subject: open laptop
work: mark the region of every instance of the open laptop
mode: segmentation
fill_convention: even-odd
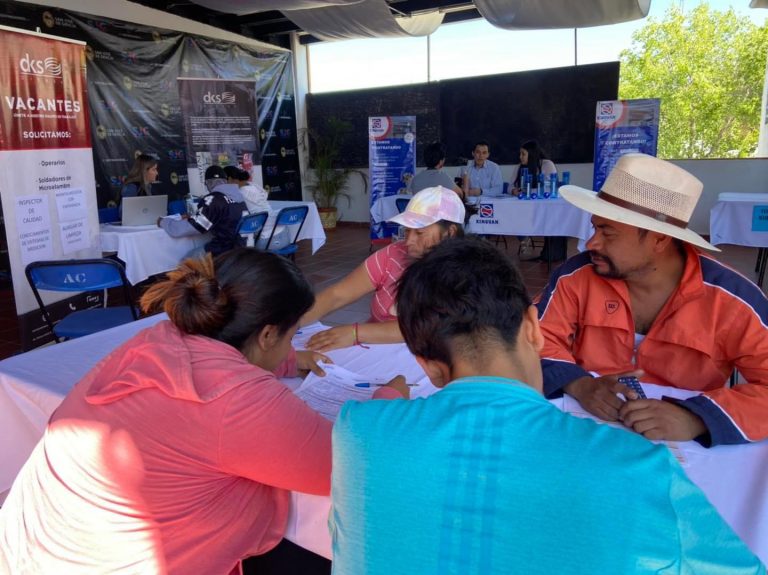
[[[122,226],[130,226],[156,225],[158,217],[167,216],[167,207],[168,195],[157,195],[155,196],[148,196],[126,197],[122,199]]]

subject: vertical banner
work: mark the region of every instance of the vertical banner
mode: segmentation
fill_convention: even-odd
[[[0,62],[0,194],[7,238],[14,292],[23,345],[26,350],[52,339],[45,325],[25,276],[25,265],[40,260],[101,257],[93,159],[90,140],[84,43],[0,27],[0,41],[4,48]],[[51,310],[55,320],[71,310],[94,306],[101,302],[81,296],[46,296],[46,302],[57,303]]]
[[[416,116],[378,116],[369,118],[369,165],[371,185],[371,206],[384,197],[407,192],[409,182],[415,173],[416,163],[415,136]],[[375,239],[390,237],[398,230],[396,225],[384,222],[374,223],[372,220],[370,238]]]
[[[639,99],[635,100],[597,101],[594,152],[593,190],[599,191],[609,173],[616,163],[619,157],[627,153],[644,153],[655,157],[657,151],[660,104],[660,99]]]
[[[212,165],[236,165],[249,172],[257,184],[262,184],[256,88],[254,81],[178,78],[178,85],[187,146],[187,164],[190,192],[196,196],[205,195],[204,180],[205,170]]]

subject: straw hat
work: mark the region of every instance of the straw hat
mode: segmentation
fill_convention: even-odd
[[[458,195],[452,190],[440,186],[436,186],[431,188],[427,188],[415,194],[408,204],[404,212],[391,218],[387,221],[399,224],[407,228],[419,229],[443,220],[463,225],[465,213],[464,205]]]
[[[708,250],[721,251],[687,227],[691,216],[703,189],[703,183],[686,171],[666,161],[648,155],[632,153],[621,156],[598,193],[577,186],[567,185],[560,189],[561,196],[575,206],[595,215],[618,222],[667,235]]]

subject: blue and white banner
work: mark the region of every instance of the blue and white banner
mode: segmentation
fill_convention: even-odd
[[[407,193],[409,183],[415,172],[416,165],[415,116],[378,116],[369,118],[369,162],[371,186],[371,206],[384,197],[399,194]],[[391,237],[397,230],[397,225],[384,222],[375,223],[371,219],[371,239]]]
[[[639,99],[635,100],[597,101],[594,152],[593,190],[598,192],[620,156],[629,153],[643,153],[655,156],[657,151],[660,104],[660,99]]]

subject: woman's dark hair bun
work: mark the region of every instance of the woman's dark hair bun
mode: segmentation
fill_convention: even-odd
[[[214,258],[208,255],[201,259],[187,259],[164,280],[147,289],[141,300],[142,309],[147,313],[165,311],[173,323],[183,332],[214,338],[242,351],[248,339],[258,334],[266,324],[276,326],[281,334],[296,324],[300,318],[314,303],[314,295],[311,287],[299,270],[291,261],[275,254],[250,248],[236,248]]]
[[[141,299],[142,309],[147,313],[165,312],[176,326],[186,333],[207,335],[219,332],[224,327],[231,317],[226,294],[215,277],[213,259],[209,254],[203,258],[189,259],[182,262],[177,269],[168,273],[167,279],[150,287]]]

